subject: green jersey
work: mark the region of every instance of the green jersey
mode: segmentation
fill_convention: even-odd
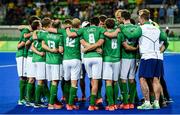
[[[102,34],[106,31],[105,30],[104,28],[92,25],[93,26],[85,27],[87,28],[82,28],[77,31],[77,34],[83,38],[81,39],[84,39],[87,43],[91,44],[95,44],[98,40],[103,39],[104,39],[104,34]],[[102,57],[102,54],[98,53],[94,50],[93,51],[89,51],[85,53],[84,54],[84,58],[98,57]]]
[[[166,49],[167,49],[167,48],[169,44],[167,40],[167,34],[163,31],[160,29],[161,33],[160,31],[160,44],[162,41],[164,45]]]
[[[40,52],[45,52],[43,48],[42,47],[42,42],[43,38],[45,38],[48,32],[41,30],[39,31],[37,31],[36,35],[37,33],[37,38],[39,39],[35,40],[34,40],[33,44],[36,49]],[[45,58],[46,60],[45,56],[41,56],[35,53],[33,53],[33,57],[32,61],[35,62],[45,62]]]
[[[123,24],[125,25],[121,26],[121,30],[125,37],[124,41],[128,43],[128,45],[135,47],[137,46],[139,37],[142,35],[142,31],[140,27],[136,25],[130,24]],[[137,51],[129,51],[124,49],[126,48],[122,47],[122,58],[125,59],[135,59],[136,57]]]
[[[28,51],[28,55],[26,56],[30,57],[33,57],[33,51],[31,49],[31,45],[33,41],[32,35],[29,39],[31,43],[29,48]]]
[[[16,57],[27,57],[27,49],[24,47],[26,46],[22,47],[18,49],[17,50]],[[30,32],[29,29],[23,29],[21,32],[19,40],[19,44],[21,42],[26,42],[27,40],[28,39],[24,38],[24,34],[26,34]]]
[[[62,36],[58,34],[51,33],[47,33],[44,39],[45,43],[49,48],[53,49],[57,48],[55,49],[59,49],[59,43],[61,42],[62,38]],[[62,64],[62,54],[58,53],[54,53],[46,51],[46,64],[59,64],[57,65]]]
[[[105,37],[104,39],[105,41],[103,45],[103,62],[118,62],[120,61],[121,53],[121,49],[120,51],[122,42],[124,39],[124,35],[121,33],[119,33],[117,37],[113,38]],[[108,30],[108,32],[113,32],[116,30]]]
[[[64,30],[59,30],[58,33],[60,33],[64,36],[63,37],[62,43],[61,41],[59,45],[63,47],[64,49],[63,60],[78,59],[80,60],[81,56],[80,43],[80,36],[73,38],[69,38],[67,35],[66,31]],[[77,30],[73,29],[69,30],[72,32],[77,32]]]

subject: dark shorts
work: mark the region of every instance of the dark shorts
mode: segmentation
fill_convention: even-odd
[[[164,73],[163,66],[163,60],[157,59],[148,59],[146,60],[142,59],[140,60],[139,73],[139,78],[141,77],[146,78],[161,77],[162,77]]]

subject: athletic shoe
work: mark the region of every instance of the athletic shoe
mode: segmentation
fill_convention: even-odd
[[[129,109],[134,109],[135,108],[134,104],[129,104]]]
[[[173,98],[170,98],[165,102],[169,104],[170,103],[175,102],[171,99]]]
[[[115,110],[114,105],[108,105],[110,106],[106,106],[105,109],[106,110],[110,111],[114,111]]]
[[[118,107],[121,109],[130,109],[129,104],[122,104]]]
[[[152,105],[153,109],[160,109],[160,106],[158,101],[156,100],[155,100]]]
[[[90,105],[88,108],[89,112],[90,111],[98,110],[99,108],[93,105]]]
[[[27,102],[26,105],[27,107],[32,106],[33,108],[34,104],[35,103],[30,102]]]
[[[79,106],[66,104],[66,109],[69,110],[78,110],[79,108]]]
[[[119,106],[118,104],[115,104],[114,107],[116,110],[120,107]]]
[[[142,109],[147,110],[148,109],[152,109],[152,104],[151,106],[150,102],[146,102],[146,100],[142,105],[137,107],[137,109]]]
[[[23,100],[18,100],[18,105],[26,105],[26,103],[27,103],[25,99],[21,99]]]
[[[48,108],[49,110],[53,110],[54,109],[54,105],[50,104],[48,104]]]
[[[43,108],[48,107],[46,105],[42,104],[34,104],[34,108]]]
[[[55,104],[51,105],[53,104],[48,104],[48,109],[51,109],[49,110],[54,109],[60,109],[64,106],[60,104]]]
[[[96,100],[96,105],[101,104],[103,103],[103,99],[101,98],[97,99]]]

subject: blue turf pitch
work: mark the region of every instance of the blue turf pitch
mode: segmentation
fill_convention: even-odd
[[[0,90],[0,113],[7,113],[12,114],[10,113],[17,114],[35,114],[33,113],[40,114],[180,114],[180,71],[179,73],[180,67],[180,55],[178,54],[165,54],[164,64],[165,66],[165,80],[167,81],[167,85],[171,96],[174,102],[167,107],[159,110],[148,110],[146,111],[134,109],[135,110],[118,110],[111,112],[103,110],[93,111],[95,112],[90,112],[87,110],[88,104],[87,102],[83,104],[81,102],[81,109],[77,111],[68,111],[63,108],[62,110],[48,110],[47,108],[35,109],[31,107],[19,106],[17,106],[17,102],[19,93],[18,86],[18,77],[16,68],[15,53],[0,53],[0,85],[1,83]],[[139,96],[142,97],[142,93],[141,95],[139,84],[138,87]],[[89,88],[87,87],[87,91],[86,93],[88,97],[89,95]],[[81,96],[81,92],[82,91],[78,90],[78,96]],[[87,86],[88,86],[89,86],[89,81],[86,77]],[[61,96],[61,91],[58,92],[59,99]],[[102,90],[102,94],[104,95],[104,87]]]

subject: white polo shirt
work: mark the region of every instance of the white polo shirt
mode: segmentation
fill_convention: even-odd
[[[156,27],[149,23],[145,23],[145,24],[141,26],[142,31],[142,35],[139,40],[139,48],[141,56],[141,59],[159,59],[160,53],[160,44],[159,42],[160,32],[159,28]]]

